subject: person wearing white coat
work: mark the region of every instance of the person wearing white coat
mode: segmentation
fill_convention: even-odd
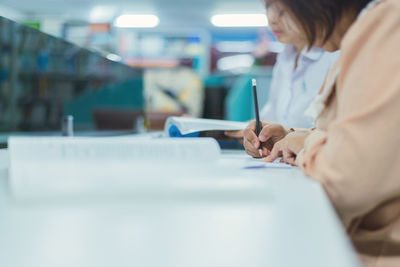
[[[314,124],[314,120],[304,114],[313,100],[318,94],[331,67],[335,64],[340,52],[329,53],[321,48],[315,47],[308,49],[306,36],[299,30],[283,6],[274,1],[274,4],[270,4],[266,1],[264,1],[267,11],[267,15],[270,29],[279,42],[285,44],[283,51],[278,55],[276,63],[274,67],[268,102],[261,110],[260,115],[261,120],[275,123],[281,125],[287,125],[298,128],[311,128]],[[243,131],[224,132],[227,136],[240,139],[243,138]]]
[[[313,47],[308,52],[306,46],[299,54],[294,45],[286,45],[283,51],[278,55],[277,62],[274,67],[268,102],[261,110],[260,116],[263,121],[275,122],[284,125],[289,125],[296,128],[310,128],[314,126],[313,119],[305,115],[305,112],[319,91],[329,71],[339,56],[339,52],[329,53],[321,48]]]

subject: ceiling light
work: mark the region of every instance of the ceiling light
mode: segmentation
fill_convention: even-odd
[[[115,25],[116,27],[125,28],[151,28],[156,27],[159,23],[159,19],[157,16],[153,15],[120,15],[115,21]]]
[[[211,18],[211,21],[214,26],[221,27],[263,27],[268,26],[268,22],[267,17],[265,14],[219,14],[221,15],[216,15]]]

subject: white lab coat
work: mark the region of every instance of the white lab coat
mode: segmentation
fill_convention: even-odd
[[[339,52],[330,53],[320,48],[314,47],[308,52],[306,47],[301,53],[298,60],[298,67],[294,69],[297,52],[293,45],[286,45],[284,49],[278,56],[276,65],[274,67],[268,102],[262,109],[260,115],[262,120],[276,122],[286,126],[297,128],[310,128],[314,126],[314,120],[304,114],[310,104],[321,88],[326,77],[330,69],[339,56]]]

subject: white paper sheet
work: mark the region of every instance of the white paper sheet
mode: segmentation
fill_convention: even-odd
[[[279,158],[273,162],[263,162],[262,159],[258,158],[254,158],[244,153],[242,154],[227,154],[225,151],[224,156],[225,159],[233,160],[237,160],[238,164],[240,164],[241,167],[245,169],[267,168],[291,168],[292,166],[288,164],[280,162],[281,158]]]
[[[243,165],[243,168],[247,169],[264,168],[291,168],[292,166],[288,164],[280,162],[280,159],[275,160],[277,161],[271,162],[264,162],[260,159],[251,158],[246,160]]]

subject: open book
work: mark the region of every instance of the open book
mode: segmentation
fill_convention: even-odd
[[[183,179],[191,177],[195,174],[205,172],[217,164],[221,154],[218,143],[213,138],[185,138],[179,139],[157,138],[85,137],[10,137],[8,141],[9,151],[9,176],[12,195],[18,198],[67,195],[84,195],[88,192],[104,193],[134,190],[143,191],[144,187],[164,189],[166,181],[179,177]]]
[[[145,161],[151,161],[155,164],[167,162],[186,162],[190,161],[201,162],[212,162],[219,158],[220,153],[220,149],[216,141],[212,138],[174,139],[165,138],[107,137],[75,137],[71,138],[65,137],[10,137],[8,141],[10,157],[11,163],[22,163],[29,162],[46,163],[57,161],[61,162],[70,161],[74,162],[85,161],[94,161],[98,163],[106,161],[126,161],[132,163],[139,163]]]
[[[242,130],[246,128],[248,124],[247,122],[241,122],[221,120],[207,119],[196,118],[180,117],[169,117],[166,122],[164,127],[164,131],[167,136],[174,137],[178,137],[193,134],[204,131],[218,131],[216,130],[225,131],[229,131]]]

